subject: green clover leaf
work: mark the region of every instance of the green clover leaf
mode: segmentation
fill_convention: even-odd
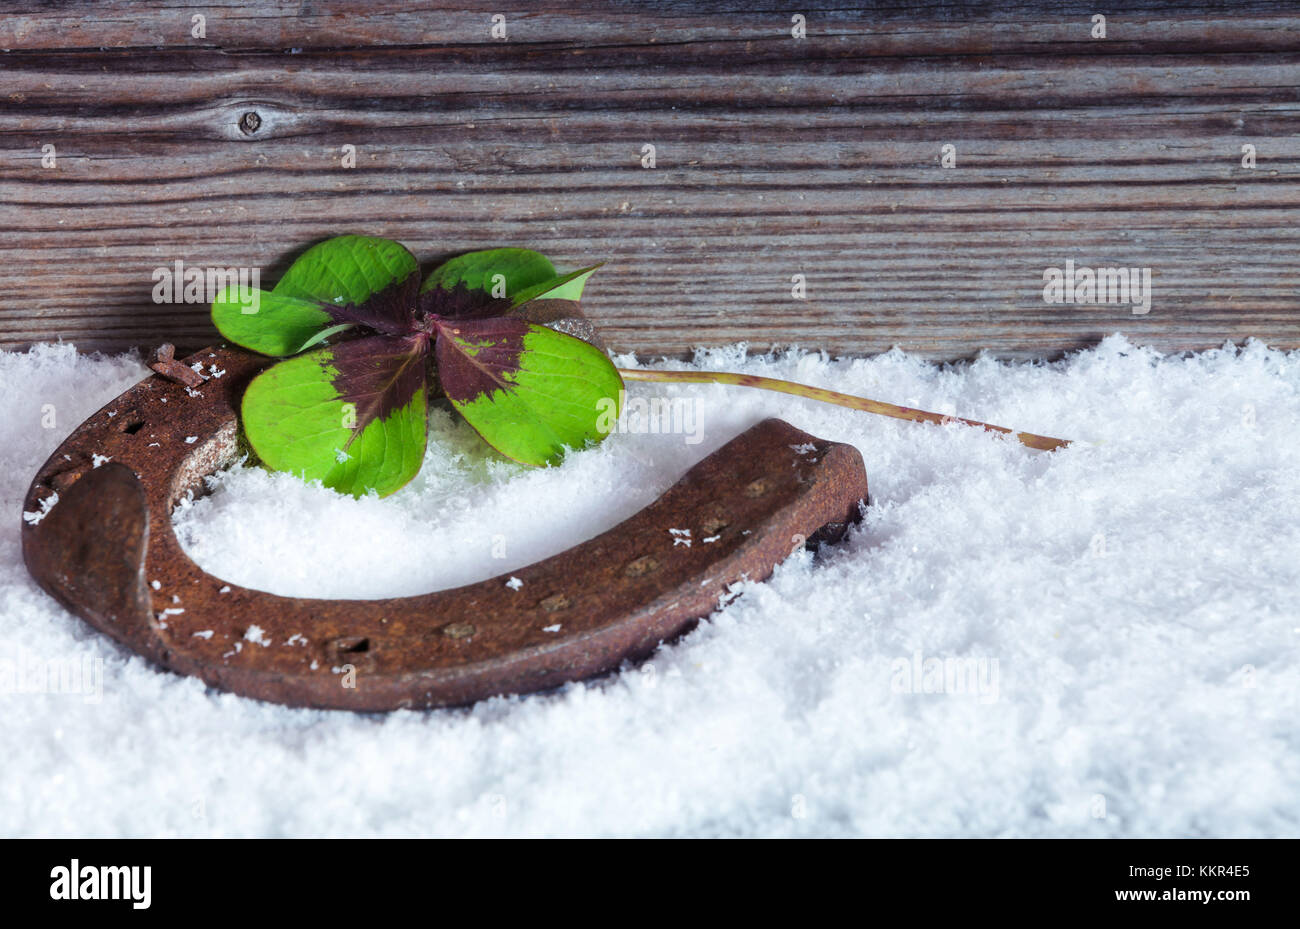
[[[554,463],[565,450],[603,439],[616,415],[623,385],[617,369],[602,351],[581,340],[507,314],[534,299],[577,301],[596,266],[560,275],[546,256],[528,249],[504,248],[468,253],[440,265],[421,284],[417,260],[400,242],[350,234],[326,240],[305,251],[272,290],[244,293],[234,286],[219,294],[212,307],[213,322],[228,340],[262,354],[289,357],[257,375],[246,390],[240,410],[245,436],[264,464],[354,495],[391,493],[410,481],[421,468],[426,444],[427,391],[434,371],[449,401],[491,446],[510,458],[533,465]]]

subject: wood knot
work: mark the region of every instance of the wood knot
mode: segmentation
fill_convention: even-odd
[[[246,135],[253,135],[259,130],[262,124],[262,120],[259,114],[255,111],[247,111],[240,118],[238,124],[240,131]]]

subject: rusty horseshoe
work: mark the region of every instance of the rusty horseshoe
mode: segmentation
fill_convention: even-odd
[[[273,360],[230,348],[213,346],[184,359],[224,373],[195,389],[155,374],[125,392],[78,427],[40,469],[26,496],[22,542],[27,568],[45,590],[91,625],[159,665],[232,693],[295,706],[370,711],[461,705],[494,695],[529,693],[597,675],[646,656],[715,610],[729,586],[743,579],[764,580],[802,538],[833,537],[858,518],[868,487],[861,455],[851,446],[815,438],[776,418],[763,421],[698,463],[661,497],[616,527],[553,557],[511,572],[523,587],[506,586],[507,575],[426,595],[370,600],[290,598],[230,584],[205,572],[184,553],[172,528],[172,507],[188,492],[203,493],[204,477],[232,463],[241,455],[235,410],[247,380]],[[672,529],[690,529],[694,545],[676,544]]]

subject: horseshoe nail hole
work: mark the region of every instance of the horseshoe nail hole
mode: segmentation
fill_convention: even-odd
[[[64,491],[83,476],[89,469],[85,463],[71,467],[51,476],[48,483],[52,490],[56,492]]]
[[[255,111],[247,111],[240,118],[238,124],[240,131],[246,135],[253,135],[259,130],[262,124],[262,120],[259,114]]]
[[[127,434],[135,434],[145,425],[145,421],[141,419],[139,420],[124,421],[120,428],[120,432]]]
[[[766,494],[771,490],[772,486],[771,482],[766,478],[760,478],[753,481],[746,486],[744,490],[745,495],[752,498],[760,497]]]
[[[624,572],[627,577],[638,577],[647,575],[655,571],[659,568],[659,562],[653,556],[645,555],[634,560],[626,565]]]
[[[370,648],[370,640],[366,637],[352,636],[350,637],[343,637],[333,640],[331,644],[335,651],[341,654],[355,654],[368,652]]]
[[[701,537],[706,538],[717,535],[727,528],[729,523],[726,519],[719,516],[716,516],[705,519],[700,525],[699,530]]]
[[[538,606],[546,612],[551,613],[565,610],[571,606],[571,602],[569,598],[563,594],[556,594],[545,598],[539,602]]]
[[[468,638],[474,635],[477,630],[473,624],[465,622],[457,622],[445,626],[442,631],[445,636],[454,639],[461,639]]]

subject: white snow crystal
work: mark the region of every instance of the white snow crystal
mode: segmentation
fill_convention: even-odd
[[[22,514],[24,520],[28,523],[34,525],[39,523],[50,511],[59,500],[59,496],[57,492],[52,491],[50,494],[40,500],[38,505],[41,508],[37,511],[29,511]]]
[[[517,591],[522,588],[523,584],[522,580],[517,577],[511,576],[507,582],[504,585],[513,590]]]
[[[196,442],[199,436],[189,436],[184,439],[186,444],[192,444]]]
[[[255,644],[259,644],[266,647],[271,644],[270,640],[266,637],[263,629],[255,624],[251,624],[244,633],[244,639]]]

